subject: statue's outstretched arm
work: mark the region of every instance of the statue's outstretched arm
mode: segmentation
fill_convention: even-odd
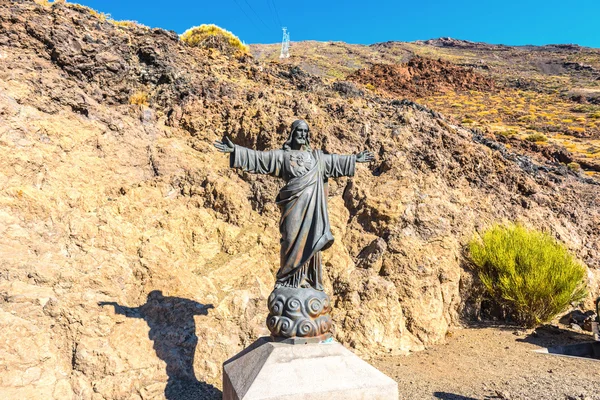
[[[356,154],[348,155],[328,154],[324,154],[323,157],[325,169],[325,175],[328,177],[354,176],[356,163],[364,163],[374,161],[374,154],[366,150]]]
[[[214,146],[221,152],[230,154],[230,166],[233,168],[239,168],[252,173],[268,174],[280,177],[283,154],[281,150],[265,151],[259,151],[246,148],[235,144],[226,136],[223,141],[215,141]]]

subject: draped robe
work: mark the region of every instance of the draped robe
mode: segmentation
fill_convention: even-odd
[[[281,240],[280,267],[277,273],[276,286],[305,287],[310,286],[318,290],[323,290],[322,280],[321,251],[330,247],[334,240],[330,228],[327,206],[327,181],[330,177],[353,176],[355,171],[356,155],[346,155],[325,154],[319,150],[288,150],[256,151],[236,145],[230,159],[231,167],[254,173],[267,174],[284,179],[287,183],[280,191],[276,200],[281,212],[280,225]]]

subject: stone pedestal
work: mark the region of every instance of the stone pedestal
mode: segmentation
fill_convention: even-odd
[[[262,338],[223,364],[223,400],[334,400],[338,399],[351,400],[398,400],[397,383],[361,359],[338,343],[290,344],[273,342],[268,338]]]

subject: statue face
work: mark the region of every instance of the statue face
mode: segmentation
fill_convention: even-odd
[[[297,126],[292,135],[292,148],[298,150],[303,146],[308,144],[308,140],[309,130],[307,123],[302,122]]]

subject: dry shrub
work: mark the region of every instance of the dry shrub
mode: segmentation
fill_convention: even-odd
[[[96,11],[97,10],[89,9],[89,14],[97,18],[102,22],[107,22],[105,21],[110,20],[110,14]]]
[[[533,133],[524,138],[526,141],[535,142],[546,142],[549,140],[548,139],[544,134],[538,133]]]
[[[59,5],[61,4],[66,5],[68,4],[66,0],[53,0],[52,2],[48,0],[34,0],[34,3],[38,4],[45,7],[51,7],[55,5]]]
[[[110,19],[109,22],[118,27],[125,28],[138,28],[149,29],[147,26],[140,23],[136,21],[130,20],[123,20],[119,21]]]
[[[583,280],[586,272],[584,266],[571,255],[564,245],[558,242],[548,234],[533,230],[529,230],[519,225],[495,225],[483,233],[481,240],[473,239],[469,244],[470,257],[485,289],[491,300],[505,309],[516,322],[528,327],[532,327],[549,321],[562,312],[573,302],[578,302],[587,295]]]
[[[249,47],[241,42],[239,38],[230,32],[213,24],[204,24],[199,26],[190,28],[180,36],[181,40],[192,47],[211,48],[218,49],[221,53],[229,55],[236,55],[249,54]]]
[[[570,132],[581,133],[585,133],[585,128],[581,127],[569,127],[566,129]]]
[[[148,97],[149,97],[147,93],[142,91],[138,91],[131,95],[130,100],[129,98],[129,103],[133,105],[140,105],[147,106],[148,104]]]

